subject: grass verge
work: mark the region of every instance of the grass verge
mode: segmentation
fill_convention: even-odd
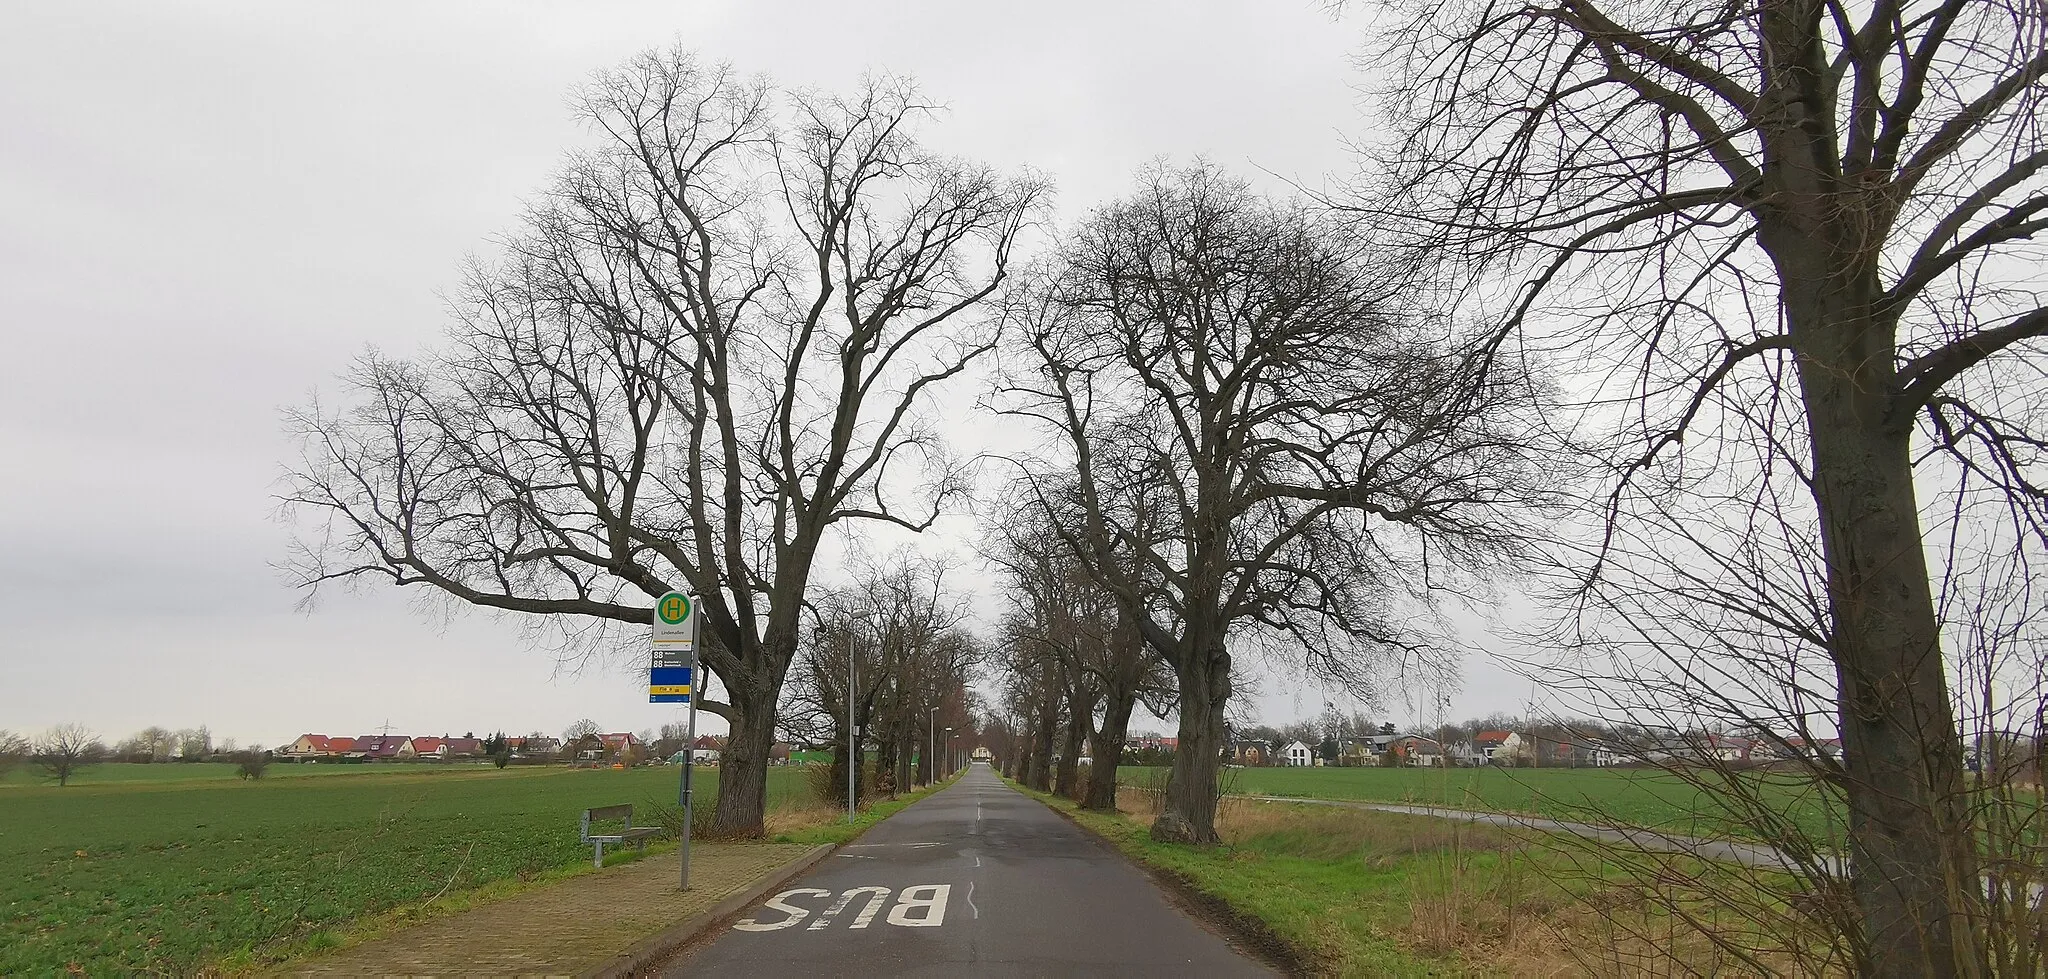
[[[957,773],[947,779],[888,799],[872,802],[851,821],[846,820],[842,809],[814,807],[802,810],[786,810],[769,821],[768,837],[775,842],[811,844],[843,844],[857,838],[869,828],[914,803],[953,784],[960,777]]]
[[[1085,812],[1066,799],[1024,790],[1170,881],[1208,911],[1216,908],[1256,945],[1276,941],[1300,973],[1349,976],[1600,975],[1744,971],[1726,962],[1694,927],[1620,885],[1613,873],[1547,835],[1415,816],[1225,798],[1218,812],[1223,845],[1199,848],[1151,840],[1149,799],[1139,792],[1123,792],[1118,813]],[[1716,927],[1743,928],[1745,922],[1725,921]]]

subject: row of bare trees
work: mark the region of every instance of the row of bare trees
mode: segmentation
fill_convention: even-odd
[[[673,588],[695,592],[707,621],[702,659],[726,694],[701,705],[730,723],[713,828],[726,836],[761,832],[767,767],[788,677],[802,646],[822,547],[833,532],[864,524],[923,530],[967,491],[963,469],[939,440],[931,397],[994,348],[994,324],[978,312],[1004,281],[1043,192],[1041,183],[925,150],[915,135],[929,108],[905,81],[874,77],[850,97],[783,90],[677,51],[647,53],[593,79],[575,98],[597,144],[572,156],[495,260],[470,267],[446,345],[416,360],[366,356],[348,377],[352,396],[338,409],[309,404],[289,421],[303,448],[284,501],[302,531],[290,574],[309,595],[330,584],[369,580],[432,589],[457,602],[531,615],[568,655],[582,655],[646,628],[654,598]]]
[[[1014,695],[1038,711],[1023,721],[1035,742],[1024,769],[1032,778],[1054,735],[1056,705],[1066,705],[1065,744],[1076,745],[1104,677],[1068,646],[1099,641],[1136,663],[1149,656],[1170,680],[1179,744],[1154,838],[1203,844],[1218,841],[1214,823],[1226,718],[1244,657],[1276,657],[1285,667],[1369,693],[1375,678],[1436,663],[1422,620],[1438,594],[1515,551],[1512,508],[1537,499],[1521,434],[1530,390],[1524,379],[1483,361],[1456,323],[1407,302],[1410,269],[1380,261],[1351,225],[1303,202],[1268,199],[1216,167],[1151,167],[1132,196],[1096,211],[1012,297],[1013,330],[994,407],[1029,423],[1043,439],[1038,452],[1019,460],[1022,479],[994,553],[1031,605],[1006,632],[1016,661]],[[1148,671],[1134,664],[1120,689],[1132,697]],[[1092,610],[1084,625],[1052,613],[1061,607]]]
[[[801,652],[818,706],[831,699],[833,627],[860,646],[852,598],[826,598],[813,581],[828,533],[865,524],[922,530],[966,493],[965,471],[938,439],[931,395],[1000,349],[993,409],[1033,434],[987,551],[1016,589],[998,644],[1007,701],[988,737],[1026,752],[1028,781],[1057,785],[1049,760],[1093,736],[1107,749],[1122,705],[1154,688],[1181,737],[1157,838],[1212,843],[1224,719],[1250,666],[1272,664],[1358,689],[1444,662],[1431,614],[1445,595],[1474,595],[1494,569],[1531,569],[1554,587],[1545,688],[1614,723],[1699,731],[1733,723],[1801,744],[1839,734],[1843,758],[1815,757],[1808,781],[1843,801],[1845,862],[1812,840],[1788,847],[1815,857],[1778,907],[1828,907],[1796,943],[1826,949],[1817,966],[1878,976],[2024,971],[2044,874],[2024,801],[1965,771],[1965,726],[2004,732],[2044,718],[2033,572],[2048,540],[2041,432],[2048,140],[2037,123],[2048,66],[2048,11],[2030,0],[1415,3],[1379,8],[1382,134],[1365,144],[1367,178],[1317,204],[1267,198],[1209,165],[1149,168],[1130,197],[1098,209],[1022,277],[1012,273],[1043,186],[922,151],[910,134],[924,109],[908,86],[882,79],[852,98],[782,93],[679,54],[649,54],[595,80],[579,101],[602,145],[575,157],[495,265],[473,268],[448,349],[417,361],[364,360],[344,409],[306,408],[288,504],[308,529],[295,568],[300,585],[377,578],[540,617],[577,649],[645,622],[651,597],[678,586],[699,592],[712,625],[706,654],[734,732],[716,823],[729,834],[759,831],[766,755]],[[846,689],[892,742],[920,697],[885,687]],[[1733,773],[1716,789],[1756,832],[1783,832],[1750,783]],[[1778,960],[1729,940],[1751,968]]]
[[[792,741],[833,747],[831,790],[843,804],[851,759],[873,757],[872,772],[864,763],[855,766],[856,799],[880,791],[891,795],[947,774],[948,741],[974,741],[979,700],[969,685],[984,655],[984,642],[972,631],[968,598],[954,583],[954,570],[947,562],[905,550],[878,559],[859,555],[852,563],[851,584],[821,595],[786,686],[780,724]],[[856,727],[855,756],[849,756],[848,722]]]
[[[207,726],[203,725],[195,728],[169,729],[157,726],[147,727],[112,746],[108,751],[112,760],[141,763],[164,762],[174,759],[203,760],[216,754],[231,755],[239,753],[234,739],[227,739],[216,744]]]

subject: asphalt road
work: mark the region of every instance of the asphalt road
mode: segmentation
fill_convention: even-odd
[[[1022,975],[1215,976],[1271,975],[1271,970],[1242,954],[1171,904],[1154,883],[1108,847],[1037,802],[1011,789],[986,767],[976,765],[954,785],[882,822],[781,892],[744,911],[723,934],[667,968],[666,975],[784,976],[789,975],[926,976]]]

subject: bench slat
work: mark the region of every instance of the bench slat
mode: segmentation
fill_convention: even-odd
[[[611,806],[590,808],[585,811],[586,819],[593,821],[619,819],[630,821],[633,808],[631,804],[624,804]]]

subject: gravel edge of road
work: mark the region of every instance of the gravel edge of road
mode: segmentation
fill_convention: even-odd
[[[1176,870],[1151,863],[1129,853],[1060,807],[1049,803],[1038,794],[1003,777],[1002,782],[1025,797],[1045,807],[1087,835],[1096,845],[1145,875],[1159,887],[1172,904],[1221,937],[1234,948],[1285,975],[1307,976],[1324,974],[1314,969],[1312,956],[1283,938],[1261,919],[1202,889],[1195,881]]]

